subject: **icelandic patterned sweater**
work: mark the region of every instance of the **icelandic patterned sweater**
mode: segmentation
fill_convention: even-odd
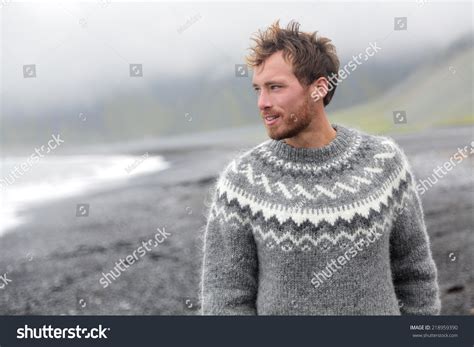
[[[204,252],[201,285],[201,313],[205,315],[398,315],[403,314],[436,315],[441,311],[436,267],[432,257],[420,196],[415,188],[415,179],[406,155],[392,138],[367,134],[362,131],[332,124],[337,133],[335,138],[328,145],[318,148],[294,148],[282,141],[270,139],[234,159],[218,177],[204,236]]]

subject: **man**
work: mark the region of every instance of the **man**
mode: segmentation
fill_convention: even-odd
[[[253,86],[258,96],[258,107],[270,139],[232,161],[219,177],[205,233],[201,301],[203,314],[218,315],[360,315],[439,314],[440,306],[437,272],[431,253],[420,198],[415,188],[415,179],[405,154],[391,138],[371,135],[329,122],[325,110],[337,87],[330,83],[340,66],[335,49],[328,39],[299,31],[299,24],[291,22],[286,29],[280,28],[278,21],[265,31],[258,33],[247,63],[254,68]]]

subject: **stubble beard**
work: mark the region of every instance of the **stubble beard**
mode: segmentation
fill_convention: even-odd
[[[274,140],[281,140],[294,137],[309,126],[311,122],[313,115],[313,110],[310,106],[310,98],[306,96],[304,103],[296,111],[291,113],[288,115],[280,116],[283,123],[279,125],[278,129],[267,128],[267,132],[269,137]]]

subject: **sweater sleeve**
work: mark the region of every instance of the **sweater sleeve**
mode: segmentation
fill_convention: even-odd
[[[216,191],[211,206],[204,236],[204,252],[201,285],[201,314],[206,315],[256,315],[256,301],[258,278],[258,266],[256,246],[249,221],[243,213],[237,201],[228,202],[226,194],[222,192],[225,175],[221,175],[216,187]]]
[[[421,199],[415,187],[415,177],[406,156],[400,148],[398,148],[402,164],[406,170],[406,183],[402,182],[403,198],[401,205],[394,222],[390,237],[390,252],[393,281],[402,314],[407,315],[439,315],[441,306],[437,278],[437,269],[431,254],[429,237],[426,229]]]

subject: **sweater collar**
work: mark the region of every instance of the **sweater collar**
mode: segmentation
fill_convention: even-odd
[[[274,154],[281,159],[295,162],[316,163],[320,163],[336,157],[347,151],[353,139],[352,139],[354,135],[351,130],[343,126],[335,124],[330,124],[336,131],[336,137],[328,144],[322,147],[312,148],[296,148],[287,144],[282,140],[270,140],[269,147]]]

